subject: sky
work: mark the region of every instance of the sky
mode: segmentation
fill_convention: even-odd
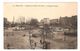
[[[77,3],[75,2],[70,2],[58,3],[60,2],[56,3],[9,3],[5,2],[4,5],[4,17],[6,17],[9,21],[13,21],[13,17],[14,17],[16,22],[19,18],[23,17],[27,18],[25,19],[28,20],[32,18],[36,18],[36,19],[40,20],[44,18],[54,19],[58,19],[58,18],[67,16],[71,17],[69,16],[77,15]]]

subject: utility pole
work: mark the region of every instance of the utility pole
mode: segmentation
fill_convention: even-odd
[[[30,47],[32,50],[31,39],[31,24],[29,22],[29,37]]]
[[[14,28],[14,19],[15,19],[13,15],[13,17],[12,25]]]
[[[14,15],[13,18],[12,27],[14,27]],[[14,34],[14,29],[12,32],[12,37]]]

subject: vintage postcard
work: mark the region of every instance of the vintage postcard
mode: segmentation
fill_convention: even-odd
[[[46,3],[42,2],[44,3],[38,2],[39,3],[33,2],[27,2],[29,3],[25,2],[20,3],[18,2],[4,2],[4,49],[77,49],[77,2],[50,2],[52,3],[48,2],[50,3],[44,2]]]

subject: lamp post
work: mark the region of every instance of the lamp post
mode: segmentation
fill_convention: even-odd
[[[31,24],[29,22],[29,37],[30,47],[32,50],[31,39]]]

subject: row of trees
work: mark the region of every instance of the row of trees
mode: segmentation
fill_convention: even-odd
[[[58,22],[55,22],[55,23],[53,22],[52,23],[50,22],[50,26],[61,26],[61,27],[74,28],[75,29],[77,28],[77,15],[71,17],[68,17],[66,16],[66,17],[61,17],[58,19]],[[39,27],[40,24],[41,24],[41,22],[39,22],[38,20],[33,18],[33,19],[31,19],[30,21],[25,21],[25,18],[24,17],[22,17],[21,19],[19,19],[20,21],[19,22],[14,22],[14,19],[13,22],[10,22],[7,20],[7,18],[4,18],[4,27],[15,27],[15,26],[20,26],[20,27],[23,27],[27,25],[30,25],[34,27]],[[24,18],[23,20],[22,18]],[[49,21],[50,21],[50,20]]]
[[[37,19],[31,19],[30,21],[26,22],[25,21],[21,19],[20,22],[16,22],[12,21],[14,22],[10,22],[6,19],[8,18],[4,18],[4,27],[13,27],[17,26],[24,27],[26,25],[30,25],[36,27],[38,27],[38,23],[39,23]]]

